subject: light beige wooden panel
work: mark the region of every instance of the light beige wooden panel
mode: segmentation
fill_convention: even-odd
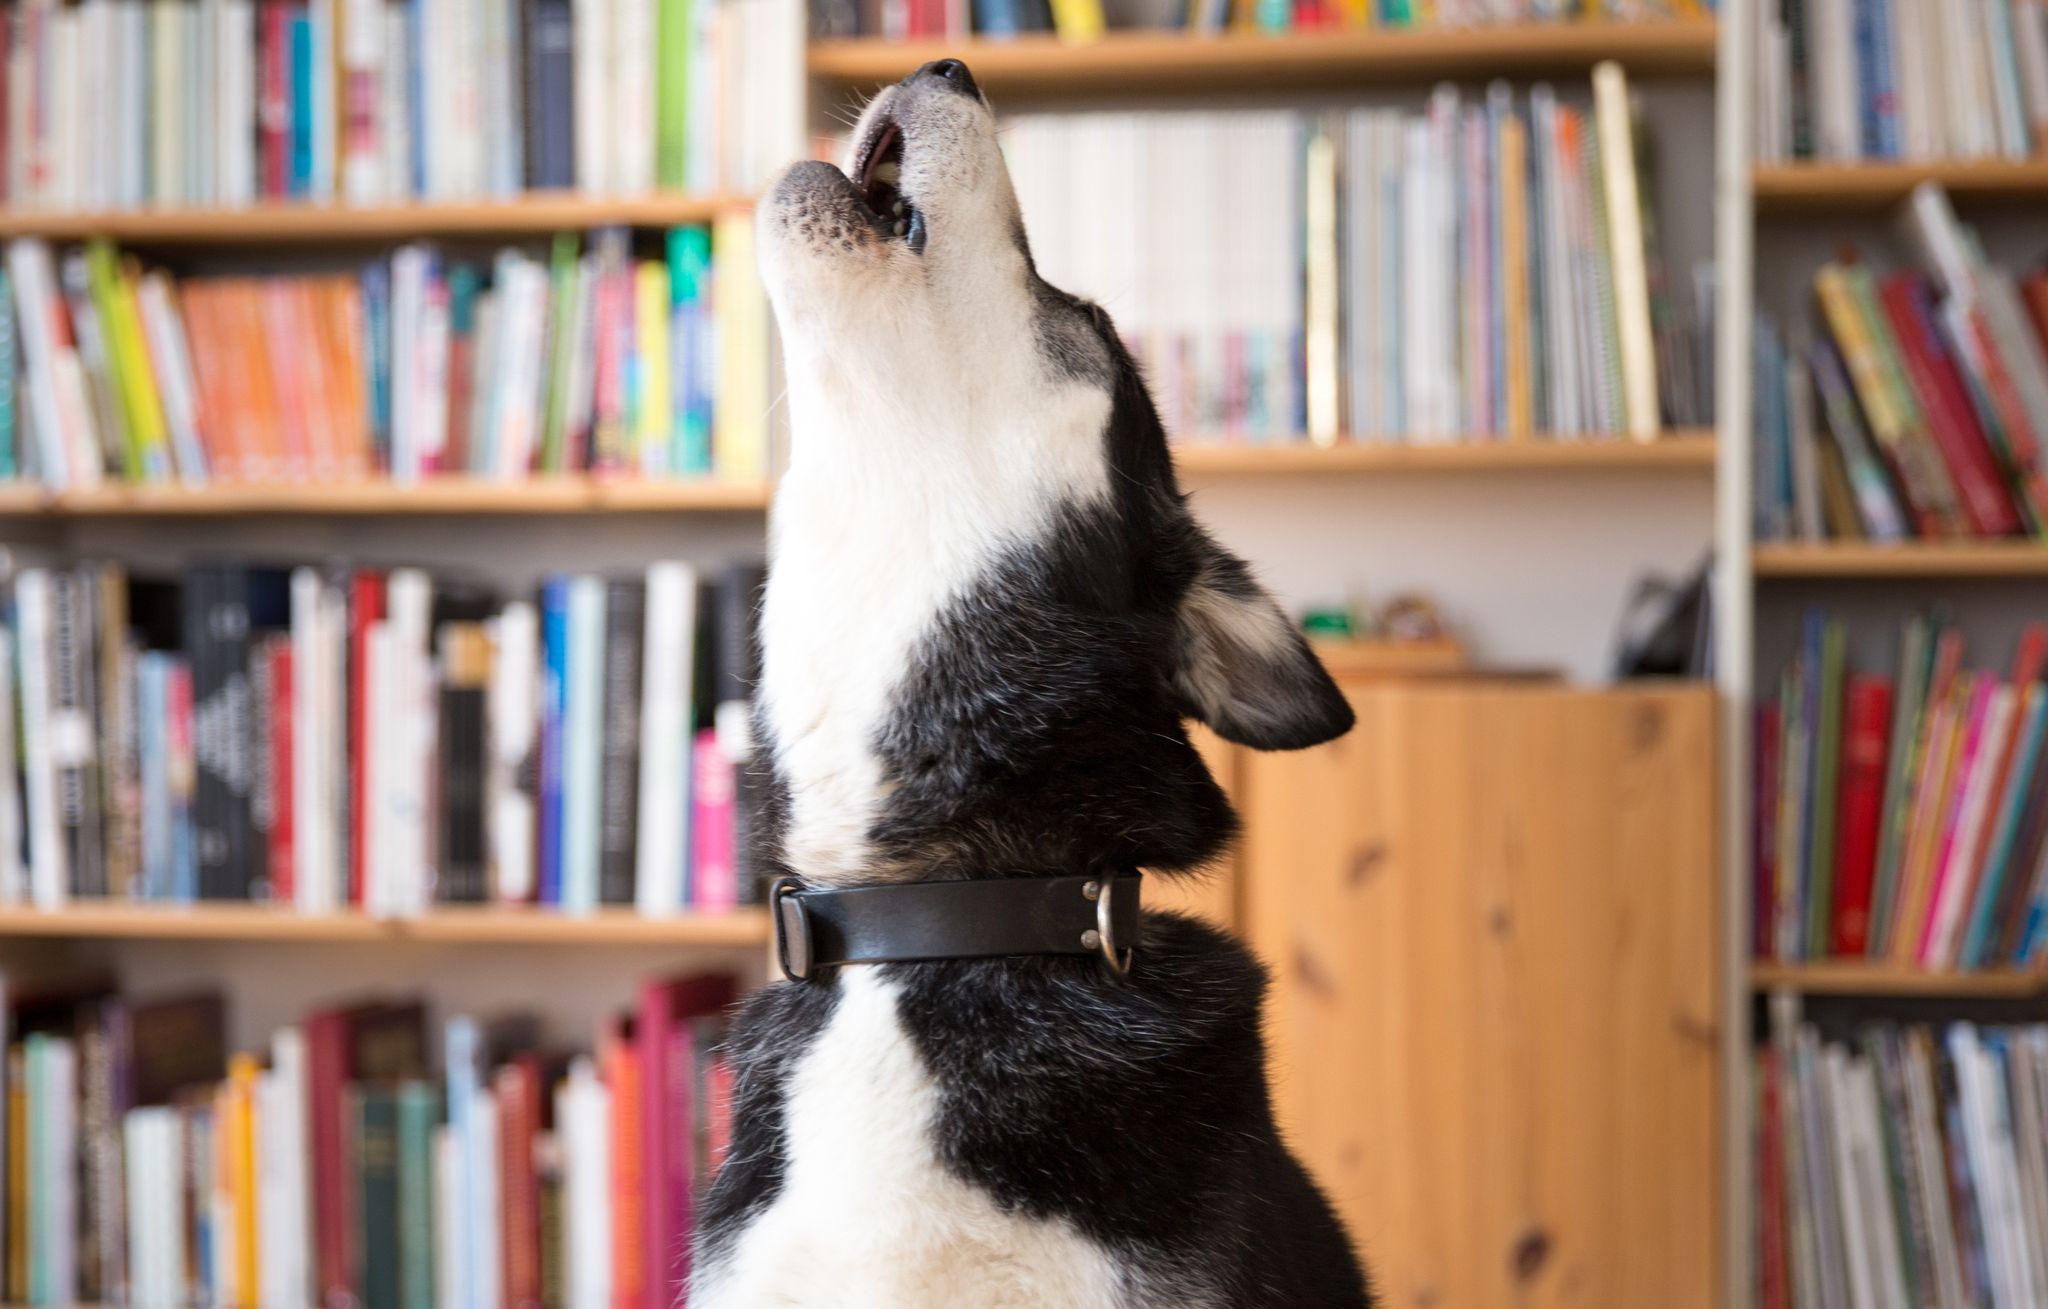
[[[1390,1309],[1691,1309],[1715,1304],[1716,1028],[1712,693],[1694,688],[1591,691],[1487,684],[1351,688],[1361,722],[1347,738],[1309,753],[1244,756],[1240,793],[1249,831],[1242,859],[1244,930],[1275,971],[1271,1018],[1277,1101],[1287,1132],[1357,1234]]]

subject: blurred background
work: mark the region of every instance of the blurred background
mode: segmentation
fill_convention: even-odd
[[[1360,714],[1343,741],[1283,757],[1202,744],[1246,820],[1243,843],[1203,884],[1147,892],[1239,932],[1267,963],[1274,1096],[1287,1136],[1338,1205],[1390,1306],[2048,1306],[2048,629],[2048,356],[2048,2],[2035,0],[781,0],[12,0],[0,16],[0,808],[0,1305],[305,1309],[669,1309],[684,1277],[693,1201],[730,1140],[721,1014],[774,974],[760,880],[746,858],[754,611],[785,436],[773,326],[754,271],[751,200],[790,160],[834,156],[866,95],[936,57],[963,58],[994,105],[1040,271],[1108,308],[1144,367],[1198,513],[1296,613]]]

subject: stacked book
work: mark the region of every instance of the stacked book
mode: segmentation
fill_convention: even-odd
[[[2027,159],[2048,145],[2048,4],[2041,0],[1774,0],[1760,7],[1757,29],[1756,157],[1759,163]]]
[[[2048,698],[2048,626],[2034,624],[2024,632],[2007,673],[1966,669],[1963,633],[1936,617],[1913,616],[1902,625],[1895,663],[1881,672],[1851,667],[1843,625],[1816,611],[1806,618],[1800,648],[1773,697],[1759,705],[1756,736],[1755,947],[1759,957],[1778,960],[1867,959],[1938,971],[2036,965],[2048,956]]]
[[[812,32],[819,37],[871,37],[893,40],[980,37],[1003,39],[1023,33],[1055,33],[1066,42],[1096,40],[1107,28],[1168,30],[1202,35],[1238,30],[1266,34],[1354,30],[1404,30],[1580,21],[1637,22],[1702,17],[1715,11],[1717,0],[972,0],[810,0]]]
[[[2043,536],[2048,525],[2048,272],[2018,278],[1988,260],[1975,233],[1957,221],[1945,191],[1925,184],[1914,191],[1903,221],[1920,266],[1881,273],[1864,262],[1831,261],[1814,276],[1818,329],[1791,341],[1769,321],[1760,321],[1757,336],[1755,533],[1760,540],[1847,539],[1892,542],[1910,538]]]
[[[1754,1234],[1757,1257],[1753,1302],[1763,1309],[1838,1306],[2030,1309],[2048,1302],[2048,1026],[1929,1028],[1875,1023],[1830,1039],[1811,1025],[1781,1024],[1754,1060],[1755,1128],[1752,1143],[1760,1197]]]
[[[102,981],[0,997],[6,1115],[0,1134],[11,1181],[0,1201],[0,1295],[13,1305],[286,1306],[375,1309],[671,1309],[688,1275],[693,1206],[730,1144],[731,1067],[715,1048],[737,987],[729,975],[659,978],[642,986],[632,1009],[602,1021],[588,1052],[550,1049],[534,1016],[449,1017],[436,1043],[420,1001],[375,999],[323,1008],[274,1033],[265,1052],[230,1052],[226,1007],[217,992],[131,1002]]]
[[[595,195],[753,190],[802,148],[801,16],[767,0],[219,0],[147,5],[115,0],[22,0],[0,22],[0,102],[6,105],[0,203],[10,207],[92,212],[160,207],[234,207],[282,199],[356,204],[514,197],[528,188],[572,188]]]
[[[54,490],[94,487],[107,478],[140,485],[224,482],[317,483],[385,476],[401,484],[448,473],[504,480],[573,472],[656,479],[712,475],[755,482],[766,476],[768,328],[747,219],[738,215],[717,226],[672,229],[657,257],[637,258],[625,229],[600,229],[585,243],[559,235],[545,261],[509,248],[484,265],[411,244],[350,274],[173,278],[97,241],[56,256],[45,242],[26,237],[9,244],[0,305],[0,353],[21,363],[0,366],[0,477],[30,478]]]
[[[1591,109],[1572,106],[1539,84],[1523,105],[1500,83],[1474,104],[1449,85],[1435,91],[1423,116],[1381,109],[1308,116],[1280,112],[1092,114],[1016,118],[1004,137],[1037,264],[1052,283],[1104,302],[1145,366],[1169,430],[1193,439],[1286,439],[1433,442],[1632,436],[1709,422],[1708,293],[1692,309],[1663,276],[1650,223],[1641,136],[1621,68],[1605,63],[1595,71]]]
[[[619,905],[652,916],[728,908],[759,895],[739,851],[752,791],[742,775],[759,567],[739,565],[706,582],[685,564],[661,562],[634,576],[548,578],[537,598],[502,601],[486,589],[407,568],[199,564],[174,579],[132,576],[116,564],[24,569],[12,578],[0,647],[0,901],[56,909],[75,898],[177,903],[205,900],[262,900],[314,914],[347,910],[398,918],[450,903],[537,904],[576,914]]]

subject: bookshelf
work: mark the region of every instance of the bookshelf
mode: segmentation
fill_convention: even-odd
[[[484,239],[547,236],[563,230],[582,230],[611,225],[656,229],[704,222],[751,207],[751,196],[655,194],[638,197],[594,198],[571,193],[534,192],[509,200],[361,205],[276,202],[237,208],[148,209],[87,214],[0,208],[0,240],[25,235],[65,241],[96,237],[147,247],[244,247],[284,245],[342,245],[417,239]]]
[[[1835,543],[1758,545],[1751,557],[1757,578],[2019,578],[2048,576],[2048,542],[2016,540],[1998,541],[1912,542],[1895,544]]]
[[[1769,211],[1886,210],[1904,199],[1913,187],[1926,180],[1940,183],[1960,201],[2038,203],[2048,196],[2048,159],[2019,162],[1975,161],[1920,163],[1798,164],[1757,167],[1752,177],[1757,208]]]
[[[1922,998],[1950,1000],[2003,1000],[2048,997],[2048,972],[2012,969],[1969,971],[1936,971],[1875,963],[1869,964],[1831,962],[1802,965],[1753,964],[1749,971],[1751,985],[1759,992],[1788,992],[1797,995],[1826,996]]]
[[[188,907],[86,902],[51,911],[0,907],[0,936],[90,940],[318,942],[327,943],[459,943],[481,945],[658,945],[682,948],[765,948],[769,934],[766,912],[751,909],[650,918],[624,909],[577,915],[531,909],[445,906],[415,918],[377,918],[355,913],[305,914],[258,904],[213,903]]]
[[[929,60],[950,56],[964,57],[989,94],[1038,100],[1069,96],[1126,96],[1242,90],[1298,92],[1306,86],[1346,86],[1369,80],[1411,81],[1581,73],[1603,59],[1618,59],[1639,76],[1702,77],[1714,67],[1716,28],[1709,20],[1627,23],[1590,22],[1380,31],[1190,36],[1165,32],[1111,32],[1096,42],[1073,44],[1032,34],[1005,40],[895,42],[868,38],[813,41],[806,61],[811,76],[835,88],[864,92],[898,79]]]
[[[1709,431],[1671,432],[1651,442],[1540,437],[1524,440],[1462,440],[1443,443],[1341,442],[1334,445],[1183,442],[1175,447],[1176,467],[1185,474],[1198,477],[1339,473],[1382,474],[1427,473],[1585,472],[1589,473],[1658,470],[1710,472],[1714,463],[1714,438]]]
[[[463,477],[435,478],[404,486],[387,481],[311,484],[236,484],[202,487],[109,485],[52,495],[32,486],[0,487],[0,513],[67,519],[139,517],[214,518],[276,514],[327,516],[461,516],[629,513],[760,512],[773,496],[769,484],[714,480],[613,480],[565,475],[507,482]]]

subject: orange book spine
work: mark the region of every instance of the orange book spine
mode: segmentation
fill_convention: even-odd
[[[603,1072],[612,1096],[611,1159],[614,1309],[641,1309],[644,1291],[642,1139],[641,1135],[641,1078],[636,1048],[613,1025],[603,1040]]]
[[[363,354],[364,324],[359,286],[353,278],[337,277],[331,285],[325,308],[327,330],[333,345],[342,396],[338,443],[342,472],[352,478],[368,478],[374,471],[368,404],[368,384]]]
[[[222,362],[219,357],[213,309],[215,288],[208,282],[187,282],[175,286],[177,310],[183,322],[195,378],[198,427],[208,468],[214,479],[228,483],[240,479],[239,458],[235,446]]]
[[[256,1192],[254,1100],[258,1066],[254,1057],[244,1053],[231,1056],[228,1070],[232,1113],[228,1130],[229,1193],[232,1202],[237,1304],[253,1308],[259,1301],[260,1278]]]
[[[235,352],[245,371],[246,421],[243,427],[248,481],[276,481],[284,474],[285,442],[269,347],[262,321],[262,284],[255,281],[238,281],[228,298]]]
[[[333,479],[338,471],[337,398],[327,343],[319,327],[317,300],[322,290],[314,278],[300,278],[290,284],[292,332],[301,363],[301,375],[304,380],[308,470],[312,479],[323,482]]]

